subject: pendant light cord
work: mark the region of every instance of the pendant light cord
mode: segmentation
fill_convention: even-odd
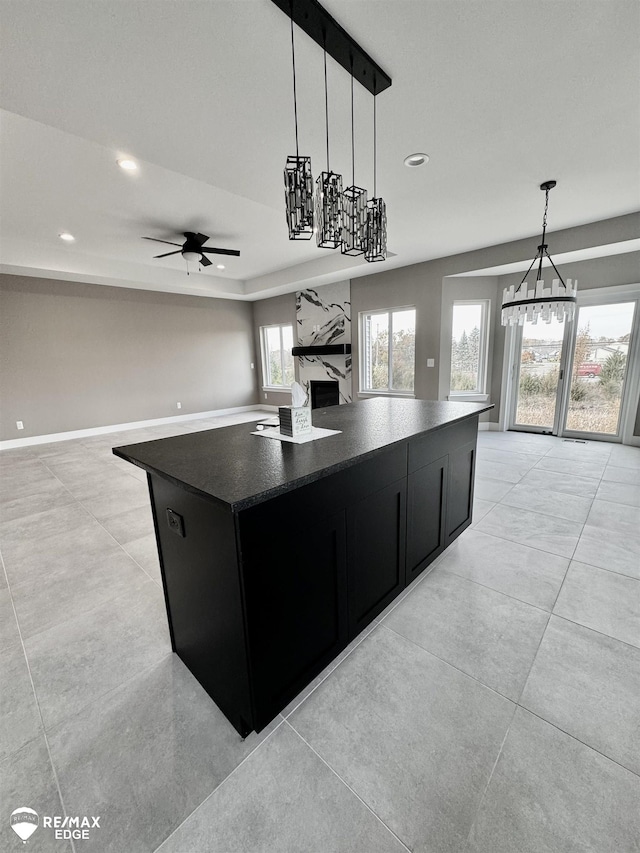
[[[354,91],[353,68],[353,56],[351,56],[351,119],[352,165],[352,186],[355,186],[355,157],[354,134]]]
[[[293,89],[294,111],[295,132],[296,148],[296,163],[299,159],[298,130],[297,111],[296,75],[295,60],[294,32],[293,13],[293,0],[291,0],[290,6],[291,26],[291,42],[292,56],[293,78]]]
[[[374,175],[374,198],[378,197],[377,196],[376,185],[376,175],[377,153],[376,128],[376,96],[374,93],[373,102],[373,144],[374,164],[373,162],[374,167],[373,171]],[[375,76],[374,78],[374,92],[375,90]]]
[[[326,32],[323,33],[324,55],[324,74],[325,96],[325,115],[326,137],[327,163],[327,172],[330,172],[329,159],[329,141],[328,118],[328,99],[327,76],[327,67],[326,44]]]

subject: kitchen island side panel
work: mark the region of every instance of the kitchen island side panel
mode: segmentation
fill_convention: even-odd
[[[174,650],[242,736],[246,736],[254,727],[240,573],[237,555],[234,515],[220,505],[202,498],[157,475],[150,475],[150,490],[166,599]],[[167,511],[171,510],[183,527],[182,531],[170,526]]]

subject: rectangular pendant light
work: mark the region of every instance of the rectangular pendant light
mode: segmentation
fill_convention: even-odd
[[[355,256],[363,254],[366,248],[367,226],[367,190],[356,186],[350,186],[343,192],[342,209],[342,237],[341,252],[346,255]]]
[[[385,201],[381,198],[373,198],[368,202],[367,209],[367,246],[364,259],[368,262],[376,262],[386,260],[387,254],[387,231],[386,208]]]
[[[290,240],[310,240],[313,234],[313,215],[314,211],[313,190],[313,181],[311,171],[311,157],[295,156],[288,156],[284,172],[286,216]]]
[[[322,172],[316,181],[316,199],[317,247],[335,249],[340,245],[342,236],[342,176],[332,172]]]

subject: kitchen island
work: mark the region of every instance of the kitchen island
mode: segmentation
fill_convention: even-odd
[[[242,736],[263,728],[356,636],[471,523],[478,416],[491,405],[387,398],[375,398],[313,412],[313,426],[340,432],[302,445],[251,434],[251,423],[114,448],[113,453],[147,471],[172,647]]]

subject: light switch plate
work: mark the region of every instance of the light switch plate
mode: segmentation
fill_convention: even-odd
[[[431,358],[428,358],[427,361],[427,367],[434,367],[435,365],[435,359]]]

